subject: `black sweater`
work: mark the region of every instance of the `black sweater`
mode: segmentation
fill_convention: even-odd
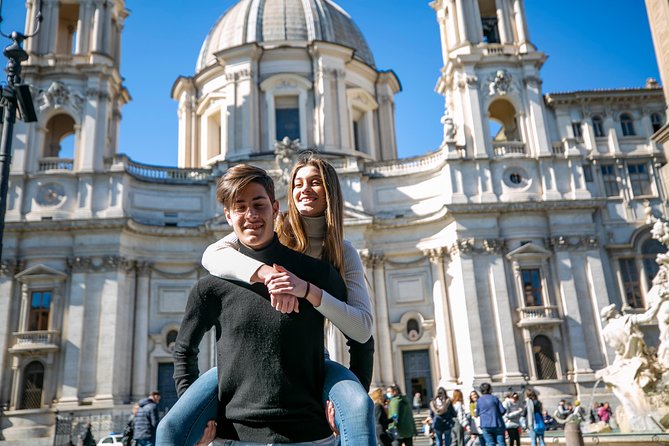
[[[322,404],[323,371],[324,353],[323,317],[306,299],[300,300],[300,313],[282,314],[271,307],[266,287],[261,284],[250,285],[208,276],[200,280],[191,291],[182,324],[176,341],[174,355],[177,392],[180,396],[199,375],[197,363],[198,347],[205,333],[212,327],[216,327],[219,385],[218,437],[261,443],[314,441],[331,435]],[[333,267],[324,262],[293,251],[279,243],[276,237],[268,247],[258,251],[242,248],[243,253],[267,264],[275,263],[336,296],[346,296],[345,284]]]

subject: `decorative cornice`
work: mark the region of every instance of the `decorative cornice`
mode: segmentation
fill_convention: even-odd
[[[383,265],[385,261],[385,256],[381,253],[374,253],[366,249],[357,251],[364,266],[368,268],[374,268],[379,267]]]
[[[87,273],[113,271],[118,269],[123,266],[123,258],[116,256],[76,256],[66,260],[68,266],[73,273]]]
[[[451,255],[470,255],[474,253],[478,254],[501,255],[506,247],[506,243],[503,239],[489,238],[484,239],[468,238],[460,238],[448,248]]]
[[[582,200],[546,201],[508,202],[501,203],[453,204],[446,205],[450,214],[468,214],[491,213],[513,212],[528,211],[547,211],[583,209],[592,209],[603,208],[607,202],[607,198],[594,198]]]
[[[586,249],[587,250],[598,249],[600,245],[598,236],[594,234],[587,234],[578,236],[568,235],[556,235],[546,238],[545,241],[546,246],[550,247],[555,251],[569,251]]]
[[[423,250],[423,254],[428,258],[431,263],[437,264],[441,264],[445,258],[450,256],[449,247],[439,247],[437,248],[432,248]]]
[[[11,260],[3,260],[0,264],[0,276],[8,276],[12,277],[21,271],[25,268],[25,261],[23,260],[9,259]]]

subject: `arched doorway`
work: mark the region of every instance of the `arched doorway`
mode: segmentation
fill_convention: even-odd
[[[42,396],[44,376],[44,366],[38,361],[33,361],[26,366],[24,370],[23,389],[21,401],[21,409],[33,409],[40,408],[42,403]]]
[[[533,351],[534,355],[537,379],[541,380],[558,379],[557,373],[555,357],[552,343],[548,337],[543,335],[537,335],[533,341]]]

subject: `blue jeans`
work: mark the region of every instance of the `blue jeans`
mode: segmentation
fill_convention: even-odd
[[[443,430],[434,429],[436,444],[436,446],[450,446],[451,444],[451,429]]]
[[[505,439],[505,428],[481,428],[486,445],[493,446],[493,445],[502,446],[506,446]]]
[[[339,431],[341,446],[376,446],[375,426],[373,403],[353,373],[342,365],[330,360],[325,360],[324,388],[322,397],[324,404],[326,400],[332,401],[335,411],[335,421]],[[163,418],[158,425],[156,446],[163,446],[179,444],[186,446],[194,446],[203,434],[207,421],[217,418],[218,398],[217,368],[213,368],[202,375],[191,385],[167,414]]]
[[[244,442],[235,440],[231,440],[217,439],[212,443],[216,446],[283,446],[333,446],[335,443],[334,437],[330,437],[325,439],[311,442],[289,443],[270,443],[272,444],[264,443],[256,443]]]
[[[218,381],[217,368],[212,368],[202,375],[188,388],[171,409],[161,420],[157,428],[156,446],[169,446],[174,445],[195,446],[202,436],[208,421],[217,418],[218,404]]]
[[[544,438],[544,434],[538,434],[531,429],[528,431],[532,446],[537,446],[537,439],[540,446],[545,446]]]

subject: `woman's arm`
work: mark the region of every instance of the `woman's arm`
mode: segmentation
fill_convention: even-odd
[[[344,249],[345,279],[348,295],[348,303],[343,302],[323,291],[321,303],[316,309],[328,319],[347,336],[355,341],[363,343],[369,339],[372,334],[372,314],[370,300],[366,285],[363,267],[357,252],[350,242],[344,241]]]
[[[248,283],[253,283],[254,276],[264,264],[239,252],[239,242],[234,232],[207,247],[202,256],[202,264],[204,268],[208,270],[210,274],[225,279],[241,281]]]

